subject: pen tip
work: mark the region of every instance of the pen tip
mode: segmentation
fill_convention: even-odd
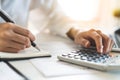
[[[39,47],[35,46],[35,48],[39,51],[40,51]]]

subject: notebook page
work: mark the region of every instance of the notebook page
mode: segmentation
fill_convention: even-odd
[[[0,57],[3,58],[22,58],[35,57],[39,57],[50,56],[50,53],[47,52],[42,50],[40,51],[38,51],[32,47],[30,48],[28,48],[24,50],[19,52],[20,53],[12,53],[0,52]]]

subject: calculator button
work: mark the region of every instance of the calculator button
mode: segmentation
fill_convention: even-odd
[[[62,54],[63,57],[67,57],[69,55],[67,54]]]
[[[74,56],[74,54],[68,54],[68,58],[73,58]]]
[[[80,56],[78,55],[74,55],[75,60],[76,59],[80,59]]]
[[[81,56],[82,61],[83,60],[87,60],[87,57]]]
[[[92,58],[90,57],[86,60],[91,61],[92,61]]]

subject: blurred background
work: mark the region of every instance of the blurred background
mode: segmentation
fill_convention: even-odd
[[[61,8],[68,17],[69,17],[79,24],[81,28],[86,28],[88,29],[93,28],[102,30],[104,33],[108,33],[108,34],[113,32],[115,30],[119,28],[120,22],[120,0],[58,0],[58,2]],[[40,12],[41,11],[38,11],[37,9],[32,11],[31,12],[29,16],[29,19],[28,24],[29,28],[33,31],[35,31],[34,34],[38,33],[36,32],[38,31],[31,26],[44,26],[39,24],[40,23],[40,19],[38,19],[37,14],[38,16]],[[36,15],[34,15],[35,13]]]

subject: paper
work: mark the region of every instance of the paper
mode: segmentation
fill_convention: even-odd
[[[59,61],[57,58],[57,55],[64,53],[69,52],[75,48],[73,48],[74,46],[75,45],[69,46],[68,42],[66,43],[57,41],[55,42],[56,41],[52,42],[44,43],[40,44],[42,48],[51,52],[52,57],[50,58],[46,58],[42,59],[44,58],[38,59],[31,59],[30,61],[37,70],[41,72],[44,76],[48,77],[59,76],[72,75],[81,74],[85,74],[95,72],[88,69],[85,67],[83,67],[67,63]]]
[[[34,67],[35,65],[35,68],[41,72],[44,76],[49,77],[64,76],[68,75],[85,74],[92,73],[96,72],[96,71],[88,69],[84,67],[79,66],[67,63],[58,61],[49,61],[48,59],[48,61],[37,59],[32,59],[30,60],[33,65]]]
[[[33,48],[34,49],[30,48],[29,49],[25,49],[25,50],[18,53],[12,53],[0,52],[0,58],[3,59],[12,59],[25,58],[30,58],[39,57],[50,56],[50,53],[49,53],[45,51],[38,51]]]
[[[23,78],[11,69],[6,63],[2,62],[0,62],[0,80],[24,80],[24,78]]]

